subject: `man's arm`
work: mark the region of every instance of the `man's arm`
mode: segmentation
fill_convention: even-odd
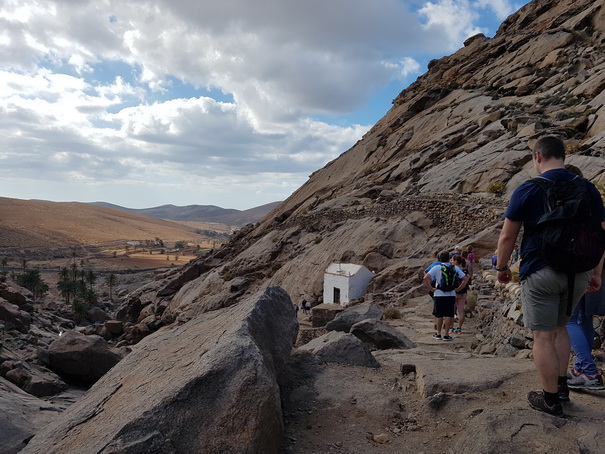
[[[497,268],[506,268],[522,225],[522,221],[515,221],[505,218],[498,242],[497,251]],[[512,276],[511,272],[507,267],[505,271],[498,271],[497,274],[498,282],[505,283],[511,282]]]
[[[427,290],[428,291],[434,290],[433,289],[431,284],[432,278],[428,273],[425,273],[423,278],[423,282]]]

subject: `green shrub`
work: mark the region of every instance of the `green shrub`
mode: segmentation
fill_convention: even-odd
[[[487,187],[487,191],[494,194],[499,195],[503,195],[506,191],[506,184],[502,182],[494,182]]]

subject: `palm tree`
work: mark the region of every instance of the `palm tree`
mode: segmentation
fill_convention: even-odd
[[[72,293],[74,288],[73,281],[69,280],[60,280],[57,284],[57,288],[65,299],[66,304],[70,304],[71,298]]]
[[[117,278],[115,274],[110,274],[105,278],[105,282],[106,284],[109,288],[109,292],[110,300],[114,301],[113,300],[112,292],[113,288],[117,283]]]
[[[91,290],[92,290],[94,284],[95,284],[97,277],[93,270],[88,270],[86,273],[86,281],[89,285]]]

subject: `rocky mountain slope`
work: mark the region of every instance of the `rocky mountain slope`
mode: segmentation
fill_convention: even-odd
[[[321,301],[323,272],[332,261],[362,263],[376,273],[371,293],[383,295],[400,288],[438,250],[458,244],[473,244],[480,253],[491,253],[495,246],[497,229],[508,195],[532,173],[530,146],[540,135],[557,134],[566,141],[569,152],[568,162],[579,167],[587,178],[605,184],[605,53],[605,9],[602,1],[555,1],[537,0],[505,20],[494,39],[478,35],[466,41],[464,49],[429,64],[429,71],[394,99],[394,106],[356,145],[310,177],[309,181],[254,228],[243,229],[221,254],[194,262],[188,275],[197,277],[173,297],[169,307],[184,321],[207,309],[232,304],[235,295],[270,284],[282,286],[296,302],[304,298],[316,303]],[[167,284],[175,292],[184,282]]]
[[[283,452],[387,453],[396,452],[457,453],[569,452],[597,454],[604,448],[597,435],[603,414],[587,395],[571,407],[572,417],[562,421],[529,410],[522,399],[535,382],[528,357],[531,338],[520,330],[518,302],[506,303],[498,296],[482,294],[484,311],[469,343],[452,344],[448,351],[432,345],[430,323],[421,305],[418,272],[440,250],[458,244],[472,244],[480,256],[492,253],[508,195],[531,174],[530,147],[539,136],[556,133],[568,143],[569,162],[579,167],[589,179],[605,184],[605,2],[584,0],[534,0],[504,22],[495,37],[474,36],[455,54],[430,63],[429,71],[397,97],[391,110],[351,149],[312,175],[307,183],[257,225],[244,227],[227,245],[129,294],[119,312],[133,323],[145,324],[150,334],[133,348],[133,352],[93,386],[84,400],[67,410],[60,419],[35,436],[24,452],[69,452],[69,446],[82,447],[87,434],[103,437],[93,452],[135,453],[150,447],[159,452],[187,452],[183,440],[192,448],[207,433],[223,436],[235,426],[223,416],[205,433],[198,420],[188,425],[193,406],[210,402],[203,383],[217,380],[205,367],[211,361],[221,370],[214,346],[237,331],[236,344],[253,355],[236,355],[231,358],[259,361],[258,373],[236,379],[224,394],[228,401],[236,400],[246,385],[260,383],[273,400],[259,400],[258,414],[275,415],[275,376],[290,373],[282,390],[290,426]],[[383,308],[396,307],[404,313],[409,324],[399,328],[422,349],[373,354],[381,363],[380,372],[322,369],[311,356],[296,356],[284,371],[283,361],[290,302],[280,291],[265,288],[282,287],[295,304],[304,298],[316,305],[322,301],[323,272],[332,261],[362,263],[376,273],[366,297]],[[232,419],[242,423],[229,439],[218,438],[227,448],[213,452],[254,452],[254,445],[275,451],[275,429],[281,431],[281,423],[273,424],[266,440],[254,436],[258,421],[250,416],[250,404],[233,411]],[[136,408],[146,409],[155,376],[166,386],[172,386],[171,373],[185,378],[158,397],[170,410],[167,417],[149,418],[136,416]],[[458,368],[459,361],[486,355],[513,356],[505,365],[516,372],[492,381],[481,378],[482,389],[464,374],[481,377],[499,366],[470,360]],[[177,354],[182,345],[181,332],[193,343],[199,335],[201,344],[185,359]],[[397,441],[378,432],[387,422],[384,411],[390,416],[392,433],[404,434]],[[314,441],[330,439],[330,444],[295,443],[305,439],[308,430],[316,434]],[[276,309],[275,318],[260,309],[267,297]],[[360,432],[372,425],[370,444],[360,444]],[[272,341],[259,335],[259,328],[270,331],[280,351],[271,348]],[[449,384],[449,367],[456,367],[454,386]],[[337,411],[338,420],[331,421],[332,411]]]

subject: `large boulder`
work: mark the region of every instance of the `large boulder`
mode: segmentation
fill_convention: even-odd
[[[33,295],[31,291],[12,282],[0,282],[0,297],[6,300],[10,303],[19,306],[27,304],[32,302]]]
[[[61,409],[52,403],[44,401],[25,392],[4,378],[0,377],[0,420],[0,454],[11,454],[20,452],[30,438],[41,428],[57,417]]]
[[[383,314],[383,310],[377,306],[371,303],[364,303],[350,307],[338,314],[336,316],[332,321],[326,324],[326,329],[330,331],[335,331],[350,332],[352,326],[360,321],[368,319],[380,320]]]
[[[52,372],[42,367],[24,362],[16,361],[4,361],[0,367],[0,374],[8,380],[30,394],[37,397],[42,397],[54,395],[66,390],[68,388],[67,384]]]
[[[405,349],[414,348],[415,344],[408,338],[394,327],[383,321],[370,319],[359,322],[352,326],[350,332],[364,342],[373,346],[379,349]]]
[[[68,331],[49,345],[47,357],[49,368],[68,382],[90,386],[100,379],[103,375],[120,361],[123,356],[118,350],[111,348],[103,338],[97,335],[84,335],[74,331]]]
[[[27,312],[20,310],[18,306],[0,298],[0,321],[3,321],[7,325],[11,326],[22,333],[27,333],[31,323],[31,316]]]
[[[307,353],[313,353],[320,362],[344,364],[349,365],[371,367],[375,368],[380,367],[380,363],[375,359],[370,351],[364,343],[352,334],[336,331],[332,331],[298,348],[296,352]]]
[[[134,347],[133,351],[92,387],[85,396],[66,410],[60,419],[37,434],[22,452],[23,454],[86,453],[278,453],[282,442],[283,432],[280,391],[277,378],[289,357],[298,327],[294,307],[286,292],[279,288],[270,288],[263,292],[252,295],[238,304],[201,315],[182,325],[165,328],[150,335]]]

